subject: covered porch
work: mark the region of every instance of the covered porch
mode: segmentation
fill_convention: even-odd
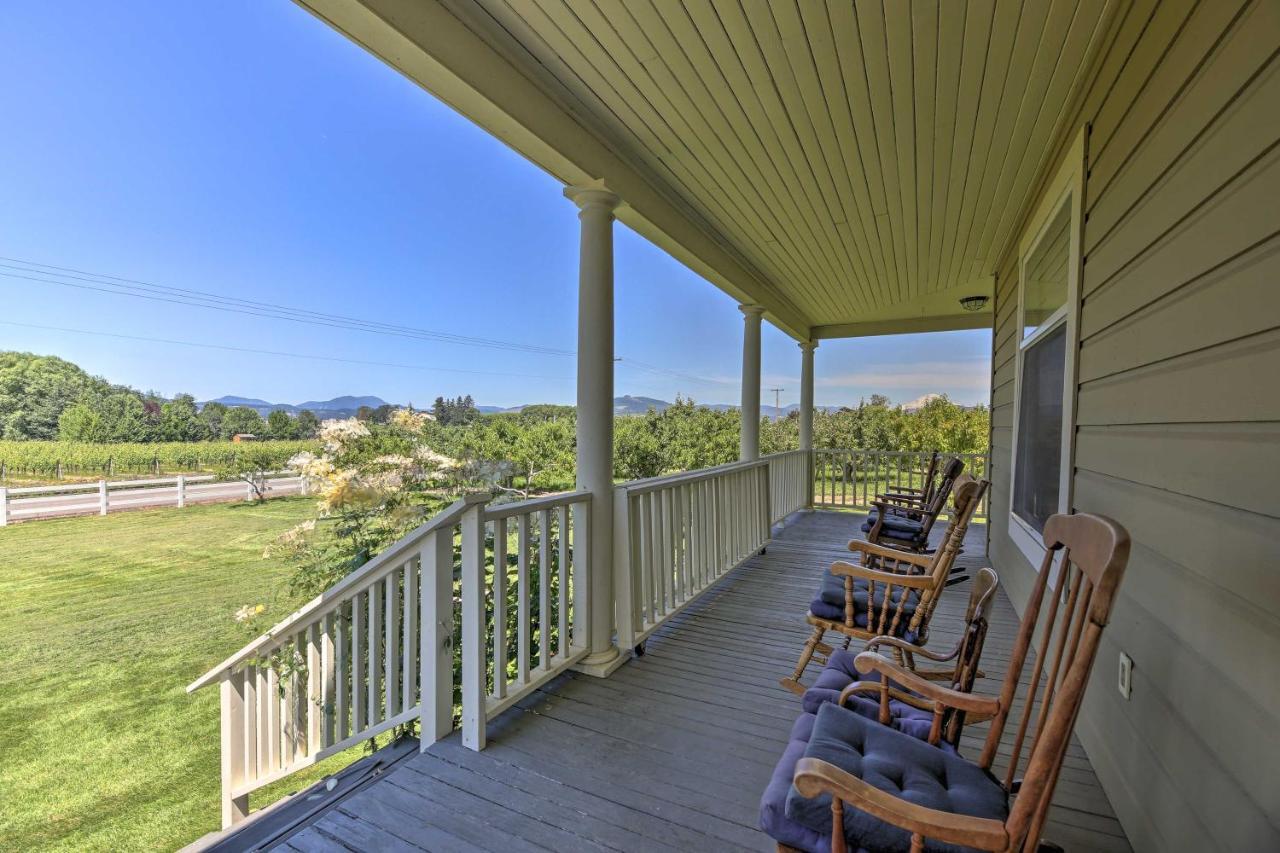
[[[473,752],[454,734],[424,749],[385,750],[390,768],[315,807],[308,805],[308,791],[252,830],[257,844],[281,850],[770,850],[774,842],[757,828],[760,797],[800,707],[796,697],[778,685],[779,676],[789,673],[809,629],[802,617],[828,564],[847,555],[846,541],[857,532],[858,513],[819,510],[797,512],[777,526],[765,551],[746,560],[648,638],[646,655],[632,658],[607,680],[569,672],[544,685],[489,722],[487,749]],[[1070,850],[1126,851],[1131,849],[1082,748],[1071,744],[1045,837]],[[1001,591],[993,613],[979,691],[995,692],[1017,629],[1017,613]],[[960,627],[969,582],[947,591],[934,618],[936,647],[950,647]],[[959,564],[968,570],[986,565],[986,525],[971,526]],[[985,726],[975,726],[963,737],[968,752],[979,749]]]
[[[1010,603],[1028,600],[1046,547],[1037,538],[1049,513],[1102,512],[1134,531],[1134,562],[1077,727],[1116,808],[1114,813],[1079,743],[1071,741],[1046,836],[1075,850],[1128,849],[1117,812],[1138,849],[1275,848],[1274,691],[1254,666],[1278,646],[1272,558],[1280,509],[1262,469],[1276,461],[1276,403],[1244,380],[1274,374],[1279,351],[1274,190],[1280,180],[1274,116],[1280,23],[1270,2],[798,3],[512,3],[499,0],[303,0],[303,5],[563,181],[581,219],[577,360],[577,491],[505,505],[467,497],[193,684],[222,689],[224,827],[248,817],[250,792],[369,738],[420,720],[424,749],[315,812],[285,843],[303,849],[768,848],[753,811],[798,705],[780,686],[807,631],[802,616],[819,578],[855,529],[851,517],[810,510],[836,498],[827,451],[813,444],[815,347],[832,338],[971,328],[992,328],[989,530],[973,529],[966,562],[984,565],[987,542],[1003,588],[984,668],[1000,674],[1017,623]],[[615,218],[661,246],[738,301],[743,315],[740,462],[712,469],[617,485],[612,464]],[[760,324],[770,322],[799,343],[800,447],[760,459]],[[943,595],[938,630],[956,625],[962,590]],[[274,654],[307,662],[286,676],[254,663]],[[519,552],[519,583],[489,570]],[[461,735],[454,733],[455,671],[460,675]]]

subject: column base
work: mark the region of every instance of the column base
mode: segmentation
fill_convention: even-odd
[[[629,655],[623,655],[616,646],[611,646],[607,649],[590,655],[572,667],[576,671],[595,677],[604,678],[610,675],[629,659]]]

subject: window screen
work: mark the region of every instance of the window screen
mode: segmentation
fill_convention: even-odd
[[[1040,533],[1049,516],[1059,510],[1066,346],[1066,325],[1062,324],[1027,347],[1023,354],[1013,512]]]

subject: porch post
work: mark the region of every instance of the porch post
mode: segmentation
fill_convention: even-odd
[[[802,354],[799,423],[799,449],[806,451],[806,483],[805,506],[811,508],[813,504],[813,473],[814,469],[812,432],[813,426],[814,392],[814,352],[818,345],[817,341],[803,341],[798,344]]]
[[[760,343],[762,314],[764,310],[762,306],[749,304],[740,306],[744,319],[743,355],[741,405],[740,460],[751,461],[759,457],[760,392]]]
[[[577,367],[577,487],[592,493],[589,514],[575,508],[574,530],[588,530],[588,542],[586,590],[575,590],[575,598],[586,601],[589,621],[587,643],[590,652],[579,667],[592,675],[607,675],[622,659],[613,641],[614,613],[612,555],[613,489],[614,303],[612,214],[621,201],[600,182],[565,189],[565,195],[580,208],[580,256]]]

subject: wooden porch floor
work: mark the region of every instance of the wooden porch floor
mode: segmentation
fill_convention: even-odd
[[[808,629],[802,618],[820,576],[832,560],[848,553],[843,547],[860,517],[842,512],[799,513],[777,531],[766,553],[746,561],[650,639],[645,656],[626,663],[607,681],[571,673],[534,694],[490,725],[489,747],[479,754],[463,748],[456,735],[396,765],[381,778],[329,809],[277,848],[307,851],[363,850],[444,851],[505,850],[618,851],[773,850],[772,840],[757,829],[758,801],[800,708],[798,698],[778,685],[778,678],[790,673]],[[1080,745],[1072,742],[1046,836],[1070,851],[1127,851],[1131,849]],[[979,682],[976,690],[995,693],[1016,633],[1017,615],[1003,594],[996,605],[982,665],[995,677]],[[933,642],[941,649],[953,643],[967,596],[967,583],[949,589],[935,614]],[[970,567],[984,565],[985,529],[974,526],[960,563]],[[968,731],[961,752],[976,755],[984,732],[977,725]],[[804,680],[810,684],[818,669],[814,665]]]

